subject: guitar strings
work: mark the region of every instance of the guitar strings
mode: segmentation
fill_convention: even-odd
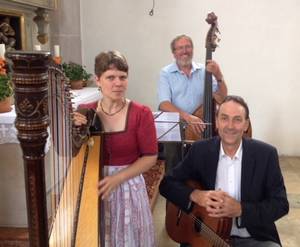
[[[207,226],[200,220],[198,218],[191,214],[188,215],[196,222],[197,226],[198,224],[201,228],[201,232],[203,228],[203,232],[208,235],[215,235],[211,238],[207,238],[213,242],[213,244],[219,244],[216,246],[225,247],[229,247],[229,245],[218,235],[211,229]],[[215,242],[216,241],[218,242]],[[219,245],[220,244],[222,245]]]
[[[193,215],[190,215],[190,216],[197,224],[201,226],[201,230],[202,229],[204,230],[202,231],[208,235],[212,235],[214,236],[207,239],[211,240],[214,244],[223,244],[217,246],[225,246],[225,247],[229,246],[225,241],[212,230],[201,221]],[[216,241],[218,242],[215,242]]]

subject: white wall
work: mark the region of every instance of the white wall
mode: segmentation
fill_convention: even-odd
[[[57,7],[56,11],[50,11],[51,41],[50,39],[51,46],[51,50],[54,54],[54,45],[61,45],[60,54],[64,62],[68,62],[70,61],[78,63],[82,62],[81,46],[80,13],[80,0],[64,0],[62,1],[57,1]]]
[[[209,27],[205,20],[207,12],[214,11],[219,18],[219,26],[221,33],[221,42],[213,56],[221,66],[229,89],[229,93],[243,96],[249,104],[254,137],[270,143],[277,147],[280,154],[291,155],[300,155],[300,141],[298,100],[300,88],[300,71],[298,67],[300,63],[299,29],[300,17],[300,2],[296,0],[285,1],[233,0],[222,1],[216,0],[156,0],[154,16],[150,17],[148,13],[152,6],[152,0],[112,0],[108,1],[100,0],[81,0],[81,21],[83,62],[89,70],[93,71],[94,56],[101,51],[116,49],[121,51],[127,58],[130,66],[128,97],[150,106],[154,111],[157,107],[157,81],[160,68],[173,60],[169,47],[170,40],[177,35],[184,33],[189,35],[193,38],[195,47],[195,60],[203,62],[205,51],[204,47],[205,37]]]

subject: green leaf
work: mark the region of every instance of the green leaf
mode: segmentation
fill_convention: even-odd
[[[91,74],[87,73],[87,72],[83,66],[79,64],[71,62],[67,63],[64,63],[62,64],[63,70],[65,74],[69,79],[70,81],[83,80],[88,80],[91,76]]]
[[[12,85],[11,82],[11,78],[9,76],[5,75],[0,75],[0,100],[4,100],[7,97],[11,96],[13,93]]]

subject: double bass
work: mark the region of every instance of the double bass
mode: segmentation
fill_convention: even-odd
[[[213,83],[212,74],[206,70],[205,73],[204,96],[203,103],[194,111],[193,115],[198,117],[203,120],[203,121],[206,126],[204,130],[201,135],[197,135],[192,129],[190,124],[188,124],[185,130],[185,140],[189,143],[201,139],[207,139],[218,134],[215,124],[215,113],[218,106],[216,102],[213,97],[212,84]],[[217,16],[213,13],[209,13],[206,19],[206,22],[211,25],[206,37],[206,41],[205,45],[206,49],[206,57],[205,61],[212,60],[212,54],[218,46],[219,39],[218,34],[220,33],[218,27]],[[246,137],[251,137],[252,133],[251,122],[248,128],[244,135]]]
[[[189,141],[193,140],[193,141],[201,139],[206,139],[211,137],[217,134],[215,126],[215,110],[216,104],[213,99],[212,86],[213,79],[212,78],[212,74],[206,70],[205,73],[204,96],[203,100],[203,104],[198,107],[193,114],[203,120],[206,125],[201,137],[195,134],[192,129],[191,125],[187,125],[185,132],[185,139]],[[217,16],[213,13],[209,13],[206,19],[206,22],[211,25],[206,37],[206,45],[205,43],[206,51],[206,57],[205,61],[212,59],[212,54],[215,50],[217,46],[219,39],[217,35],[219,32],[217,20]]]

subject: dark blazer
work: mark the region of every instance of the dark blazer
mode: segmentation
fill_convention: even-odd
[[[241,179],[241,203],[242,209],[241,222],[238,227],[246,227],[251,236],[258,240],[269,240],[274,241],[280,244],[278,233],[274,222],[289,212],[289,207],[285,187],[279,164],[278,155],[276,149],[270,145],[253,139],[243,139],[243,149]],[[220,149],[220,137],[215,137],[209,140],[199,141],[193,144],[183,161],[174,168],[169,175],[165,176],[160,185],[160,193],[170,201],[177,205],[182,209],[187,212],[191,211],[189,196],[193,189],[186,186],[185,181],[190,179],[198,181],[202,185],[205,190],[214,190]]]

